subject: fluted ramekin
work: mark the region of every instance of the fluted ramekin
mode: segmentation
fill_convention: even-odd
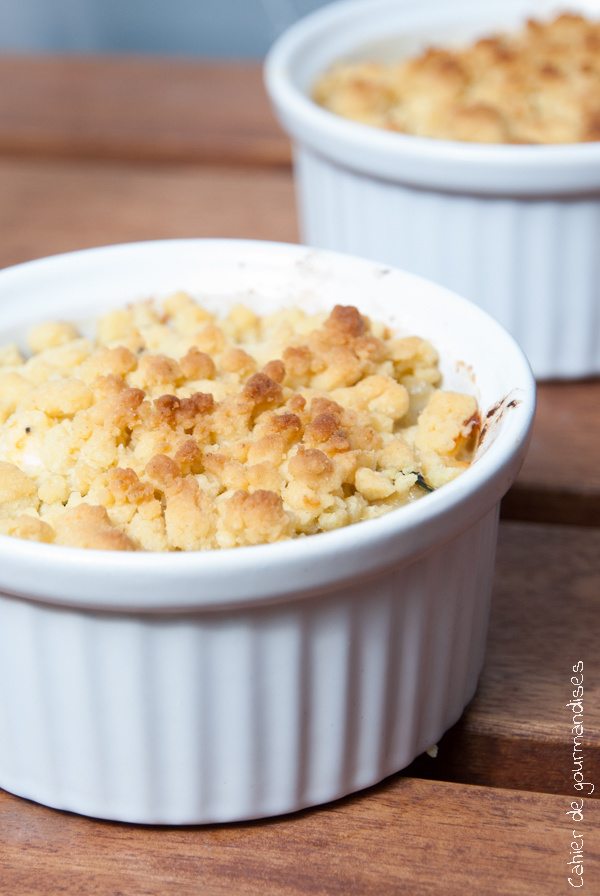
[[[293,25],[274,45],[265,61],[265,83],[279,120],[293,142],[301,237],[309,245],[356,254],[401,267],[444,285],[483,307],[509,330],[525,350],[537,379],[585,377],[600,374],[600,143],[544,146],[489,145],[429,139],[389,132],[341,118],[317,106],[309,97],[315,79],[337,60],[373,58],[388,59],[416,53],[429,44],[454,45],[501,30],[519,28],[529,16],[548,18],[565,8],[552,0],[455,0],[352,0],[329,5]],[[600,5],[596,0],[574,0],[567,7],[598,17]]]
[[[98,817],[144,823],[206,823],[269,816],[319,804],[367,786],[406,766],[457,720],[474,693],[483,659],[495,551],[498,503],[516,476],[525,453],[535,404],[535,385],[526,359],[512,338],[482,310],[438,286],[369,261],[282,244],[192,239],[101,248],[33,262],[0,272],[1,343],[18,338],[36,321],[61,318],[85,322],[110,307],[184,288],[215,310],[243,300],[261,313],[299,303],[308,310],[326,310],[338,302],[356,304],[363,312],[430,339],[441,354],[445,385],[476,394],[486,426],[475,462],[459,478],[421,500],[376,519],[331,532],[269,545],[190,553],[122,553],[46,545],[0,535],[0,787],[48,805]]]

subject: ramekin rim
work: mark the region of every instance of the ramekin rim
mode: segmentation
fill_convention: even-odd
[[[239,576],[264,569],[266,561],[279,564],[284,571],[289,561],[298,566],[353,552],[357,540],[362,554],[379,543],[425,526],[485,492],[495,493],[492,502],[476,511],[481,514],[491,509],[516,476],[530,432],[535,404],[535,384],[527,360],[513,338],[485,312],[463,298],[436,284],[428,284],[448,294],[469,313],[487,319],[513,347],[514,360],[518,368],[515,379],[516,403],[500,445],[496,443],[457,479],[419,501],[400,508],[376,519],[350,525],[334,531],[272,544],[193,552],[112,552],[37,543],[0,534],[0,559],[10,560],[11,566],[35,562],[45,581],[39,594],[9,586],[0,578],[0,588],[5,587],[4,593],[39,601],[87,608],[90,603],[98,609],[129,611],[194,609],[205,610],[245,604],[241,599],[145,600],[143,592],[133,601],[110,595],[103,600],[57,595],[51,579],[75,564],[75,572],[109,580],[117,574],[138,575],[144,571],[144,579],[181,573],[208,572],[212,574],[230,566],[233,557],[240,568]],[[235,239],[168,239],[100,246],[28,261],[2,270],[1,277],[18,276],[24,269],[61,262],[68,256],[79,262],[93,254],[153,249],[161,245],[196,244],[245,247],[255,251],[283,253],[297,259],[313,255],[351,261],[377,270],[387,266],[338,252],[270,241]],[[403,276],[420,282],[424,279],[401,270]],[[250,597],[247,602],[251,607],[257,601]]]
[[[580,192],[585,189],[596,190],[600,188],[600,141],[539,145],[491,144],[428,138],[388,131],[341,117],[319,106],[295,83],[292,72],[293,57],[309,46],[312,36],[319,32],[320,27],[353,14],[372,12],[370,0],[340,0],[307,15],[292,25],[273,43],[264,60],[263,73],[266,89],[285,126],[302,130],[302,134],[291,133],[316,143],[319,150],[336,157],[347,163],[351,151],[366,154],[359,162],[349,161],[357,168],[363,167],[376,175],[379,171],[385,176],[390,176],[390,171],[412,162],[432,167],[442,165],[447,166],[449,189],[453,186],[451,169],[464,169],[465,176],[475,180],[490,169],[508,178],[506,186],[490,185],[490,192],[513,191],[519,193],[536,192]],[[535,174],[534,182],[514,183],[515,171],[522,177]],[[376,0],[376,7],[393,7],[390,0]],[[566,177],[564,185],[549,180],[550,175]],[[587,169],[584,176],[577,176],[577,167]],[[417,181],[428,180],[421,175],[416,177]],[[376,160],[370,165],[369,154]],[[344,143],[349,151],[344,154]]]

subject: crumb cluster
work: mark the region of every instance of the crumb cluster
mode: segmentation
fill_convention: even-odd
[[[100,317],[93,340],[83,337],[71,322],[43,323],[31,331],[27,358],[12,344],[0,351],[0,533],[37,541],[98,549],[161,551],[200,550],[266,543],[322,532],[382,515],[448,482],[468,466],[481,424],[475,399],[469,395],[441,390],[437,354],[428,342],[416,336],[398,337],[384,324],[371,321],[352,306],[336,306],[329,314],[309,315],[295,307],[261,317],[240,304],[217,319],[183,291],[170,296],[160,307],[148,300]]]
[[[402,133],[433,138],[484,143],[529,144],[577,143],[600,140],[600,22],[593,22],[580,15],[564,13],[548,23],[530,19],[519,32],[493,36],[456,50],[433,47],[414,58],[393,64],[373,62],[339,64],[323,76],[315,86],[314,99],[332,112],[357,121]]]

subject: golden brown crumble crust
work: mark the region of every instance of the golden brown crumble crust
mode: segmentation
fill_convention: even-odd
[[[380,515],[425,495],[421,481],[436,489],[469,466],[480,418],[473,396],[441,390],[437,355],[431,344],[416,336],[399,337],[383,324],[369,319],[352,306],[337,306],[328,314],[309,315],[294,307],[261,317],[239,304],[218,319],[185,293],[176,293],[159,307],[149,300],[107,313],[98,321],[95,340],[82,338],[72,323],[45,323],[32,330],[28,358],[11,345],[0,351],[0,533],[43,542],[108,550],[201,550],[268,543],[330,530]]]
[[[314,90],[314,99],[329,110],[350,119],[398,132],[432,138],[484,143],[549,144],[600,141],[600,23],[572,13],[564,13],[548,23],[529,19],[524,28],[514,33],[490,36],[458,50],[430,47],[416,57],[392,64],[374,62],[340,63],[319,79]]]

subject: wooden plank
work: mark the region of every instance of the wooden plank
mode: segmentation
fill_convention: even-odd
[[[571,678],[583,678],[583,763],[587,781],[594,785],[593,799],[600,797],[600,658],[597,647],[600,622],[600,530],[503,522],[500,527],[496,574],[486,659],[477,694],[460,721],[440,741],[437,758],[422,756],[408,769],[409,774],[460,782],[568,795],[576,794],[574,772],[580,769],[573,761],[573,708],[566,705],[574,699]],[[581,661],[584,673],[572,670]]]
[[[278,166],[290,165],[290,144],[276,123],[263,85],[260,63],[216,63],[148,57],[66,57],[0,56],[0,153],[25,156],[190,162],[212,162]]]
[[[584,801],[582,820],[574,823],[566,813],[570,803],[561,797],[423,781],[394,776],[372,789],[329,805],[277,819],[240,824],[190,828],[159,828],[101,822],[47,809],[0,792],[0,864],[2,892],[16,896],[64,892],[82,894],[156,894],[161,896],[209,893],[213,896],[298,896],[312,892],[328,896],[388,896],[402,894],[461,896],[473,890],[481,896],[553,896],[570,891],[568,877],[577,878],[568,862],[572,860],[573,830],[583,835],[583,880],[590,893],[598,881],[598,844],[592,835],[600,823],[600,804]]]
[[[503,501],[502,511],[505,518],[544,522],[600,526],[600,378],[586,381],[541,383],[538,388],[538,401],[531,445],[518,481]]]
[[[0,159],[0,267],[52,254],[101,245],[139,240],[194,237],[245,238],[298,242],[292,177],[289,171],[234,167],[81,161]]]

